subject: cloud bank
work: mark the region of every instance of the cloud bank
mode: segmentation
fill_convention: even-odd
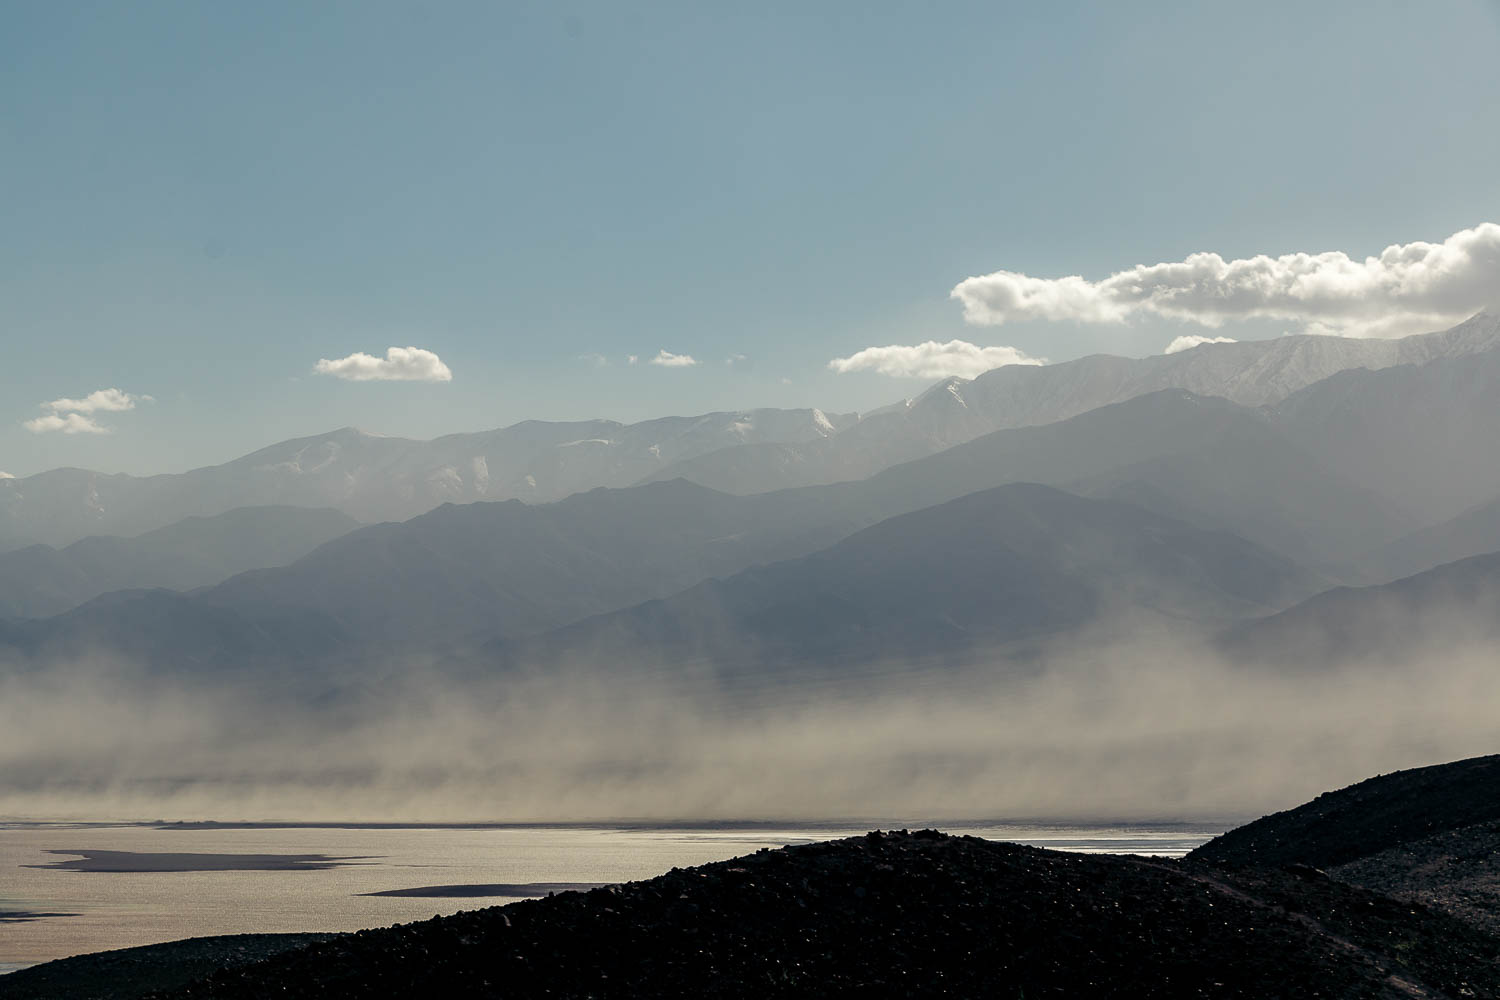
[[[314,366],[314,372],[352,381],[402,381],[447,382],[452,380],[452,372],[435,353],[421,348],[392,346],[388,348],[384,360],[362,352],[357,352],[340,359],[320,359]]]
[[[1230,260],[1209,252],[1191,254],[1183,261],[1134,266],[1095,283],[1076,275],[1047,280],[1005,270],[968,278],[954,287],[950,296],[963,304],[965,321],[979,326],[1029,320],[1119,324],[1139,317],[1167,318],[1215,328],[1232,321],[1268,319],[1295,323],[1307,332],[1362,337],[1391,337],[1444,328],[1500,303],[1500,224],[1486,223],[1453,234],[1441,243],[1416,242],[1390,245],[1378,255],[1356,260],[1341,251],[1264,256]]]
[[[936,378],[954,375],[970,378],[993,368],[1009,365],[1044,365],[1047,360],[1031,357],[1013,347],[980,347],[971,343],[955,339],[946,343],[930,341],[914,345],[893,345],[867,348],[845,358],[836,358],[828,362],[828,369],[840,373],[871,371],[894,377]]]
[[[138,402],[151,402],[155,399],[149,395],[135,395],[112,387],[95,391],[82,398],[61,398],[42,403],[39,407],[52,412],[23,422],[23,427],[34,433],[59,432],[65,434],[106,434],[112,432],[109,427],[99,424],[91,414],[102,412],[121,412],[135,409]]]
[[[1176,338],[1169,343],[1163,353],[1172,354],[1187,350],[1205,344],[1236,343],[1235,338],[1197,335],[1184,335]]]
[[[658,355],[650,360],[649,364],[666,367],[686,367],[695,366],[700,363],[690,355],[682,354],[674,354],[663,349],[659,351]]]

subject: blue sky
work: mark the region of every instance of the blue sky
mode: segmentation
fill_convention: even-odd
[[[864,410],[919,391],[930,379],[827,367],[868,347],[958,340],[1056,361],[1098,351],[1150,355],[1183,333],[1257,338],[1310,327],[1359,334],[1406,332],[1340,305],[1307,317],[1253,310],[1214,319],[1161,307],[1096,310],[1048,305],[1061,286],[1041,285],[1036,302],[1016,306],[1004,280],[949,297],[965,278],[996,274],[1088,280],[1209,250],[1226,259],[1340,250],[1358,262],[1392,244],[1442,241],[1500,217],[1500,4],[1487,0],[1427,3],[744,5],[418,3],[90,4],[54,0],[0,8],[0,470],[22,475],[61,465],[146,473],[216,463],[274,441],[349,425],[417,438],[538,419],[622,419],[762,405]],[[395,346],[433,352],[450,381],[351,381],[313,366]],[[48,402],[109,388],[140,398],[83,413],[111,434],[26,429]],[[1473,289],[1404,312],[1406,326],[1468,306]],[[698,365],[649,365],[660,350],[693,357]],[[1454,282],[1484,280],[1487,257]]]

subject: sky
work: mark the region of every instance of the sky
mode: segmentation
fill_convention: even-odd
[[[1297,331],[1385,337],[1441,327],[1493,303],[1500,275],[1500,1],[1231,3],[685,4],[294,2],[13,2],[0,7],[0,474],[24,475],[63,465],[144,474],[215,464],[277,441],[347,426],[419,439],[537,419],[640,418],[762,406],[866,410],[915,394],[937,376],[1107,352],[1142,357],[1195,337],[1264,338]]]

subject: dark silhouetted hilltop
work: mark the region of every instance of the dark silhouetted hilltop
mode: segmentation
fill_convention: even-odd
[[[1318,797],[1296,808],[1268,816],[1224,834],[1191,853],[1187,860],[1231,868],[1302,865],[1323,869],[1339,879],[1445,910],[1491,932],[1500,932],[1500,754],[1382,775]]]
[[[1149,859],[1068,854],[924,831],[905,831],[769,851],[588,893],[570,893],[348,936],[223,973],[161,998],[359,997],[635,997],[1019,996],[1181,998],[1494,996],[1500,988],[1494,940],[1452,918],[1334,881],[1284,872],[1220,873]]]

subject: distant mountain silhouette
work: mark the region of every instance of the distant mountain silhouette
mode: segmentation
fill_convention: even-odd
[[[1318,594],[1279,613],[1235,627],[1222,640],[1225,651],[1239,660],[1278,664],[1294,670],[1316,670],[1343,663],[1366,661],[1401,662],[1425,647],[1460,651],[1467,644],[1500,640],[1500,552],[1468,558],[1386,584],[1363,587],[1340,587]]]
[[[1271,422],[1337,476],[1380,493],[1415,517],[1419,524],[1432,524],[1453,517],[1500,494],[1500,350],[1490,350],[1459,358],[1441,358],[1425,364],[1343,372],[1298,392],[1267,411]]]
[[[131,538],[97,536],[83,539],[63,549],[35,546],[0,554],[0,618],[36,618],[57,615],[102,594],[118,590],[148,588],[186,590],[216,583],[246,570],[283,565],[360,526],[346,514],[328,509],[285,507],[247,507],[208,518],[192,518]]]
[[[494,647],[498,657],[514,662],[579,661],[661,664],[701,662],[765,675],[790,667],[960,655],[1003,643],[1055,634],[1113,615],[1147,611],[1172,618],[1215,621],[1262,613],[1310,592],[1315,580],[1291,562],[1228,533],[1204,531],[1124,503],[1088,499],[1036,484],[1011,484],[886,520],[817,553],[703,583],[672,597],[578,623],[534,640],[521,640]]]
[[[137,477],[63,468],[24,478],[0,480],[0,550],[38,542],[63,546],[88,535],[141,533],[190,516],[213,515],[248,505],[286,505],[336,508],[364,522],[403,520],[445,503],[517,498],[541,503],[600,486],[625,486],[674,461],[739,442],[800,441],[831,434],[854,423],[854,415],[818,411],[762,409],[665,418],[627,425],[611,421],[559,423],[528,421],[503,429],[420,441],[368,434],[351,428],[277,444],[224,464],[179,474]]]
[[[1470,556],[1500,551],[1500,497],[1472,508],[1446,521],[1420,529],[1366,554],[1354,564],[1363,574],[1375,578],[1370,582],[1384,582],[1413,574]]]
[[[204,604],[262,617],[299,609],[323,614],[353,634],[380,641],[462,643],[476,636],[523,635],[674,592],[710,576],[733,572],[762,559],[803,550],[794,540],[827,520],[819,508],[803,505],[812,517],[774,516],[773,505],[755,498],[731,497],[682,480],[629,489],[599,489],[541,506],[513,501],[444,506],[406,522],[370,526],[332,542],[291,566],[241,575],[194,596]]]
[[[290,628],[322,650],[333,633],[353,643],[396,643],[404,648],[461,646],[485,638],[513,638],[546,632],[587,617],[617,611],[764,563],[809,555],[878,522],[1019,480],[1066,486],[1142,503],[1203,530],[1241,532],[1281,552],[1310,557],[1374,537],[1396,537],[1408,526],[1376,497],[1328,475],[1251,410],[1220,400],[1166,390],[1051,425],[997,432],[946,452],[887,470],[866,481],[748,496],[729,496],[683,481],[576,495],[555,504],[530,506],[516,502],[448,505],[407,522],[369,526],[339,538],[289,566],[247,573],[193,594],[190,600],[267,628]],[[69,619],[66,628],[99,637],[127,634],[134,627],[128,605],[106,602]],[[39,649],[63,638],[60,624],[28,630],[27,648]],[[176,636],[159,631],[159,661],[174,661]],[[132,637],[126,645],[147,648],[149,640]],[[1306,575],[1307,593],[1319,585]]]
[[[1328,567],[1370,546],[1372,540],[1396,538],[1414,526],[1412,520],[1375,493],[1326,470],[1323,463],[1252,410],[1219,399],[1199,397],[1181,390],[1164,390],[1050,425],[996,432],[939,454],[888,469],[862,484],[842,484],[828,489],[879,497],[884,511],[910,510],[1010,481],[1031,481],[1060,486],[1085,495],[1125,500],[1208,529],[1228,530],[1311,566]]]
[[[1392,340],[1370,340],[1304,335],[1228,344],[1206,344],[1178,353],[1135,359],[1097,355],[1048,366],[1005,366],[970,379],[945,379],[914,399],[872,413],[839,434],[813,440],[748,443],[686,459],[651,474],[656,480],[680,476],[726,492],[745,493],[866,478],[886,467],[940,451],[998,429],[1048,424],[1155,391],[1178,389],[1254,407],[1277,403],[1295,392],[1341,371],[1424,364],[1437,359],[1459,358],[1500,348],[1500,316],[1481,314],[1447,331]]]

